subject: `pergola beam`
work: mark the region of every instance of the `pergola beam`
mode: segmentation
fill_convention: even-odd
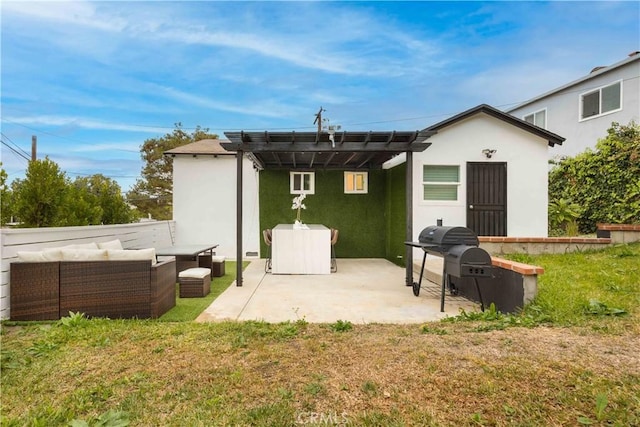
[[[370,161],[375,155],[375,153],[369,155],[365,160],[356,167],[359,169],[361,168]]]
[[[327,167],[330,163],[333,158],[334,158],[337,153],[336,152],[332,152],[328,157],[324,164],[324,167],[327,168]]]
[[[343,163],[343,166],[348,164],[351,160],[353,160],[357,154],[356,153],[352,153],[350,157]]]
[[[394,139],[396,135],[396,131],[394,130],[389,136],[389,138],[387,140],[387,145],[389,145],[393,139]]]

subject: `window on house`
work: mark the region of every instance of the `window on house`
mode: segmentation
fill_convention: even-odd
[[[437,165],[423,165],[423,201],[458,201],[458,189],[460,182],[459,166]]]
[[[522,118],[527,122],[535,125],[542,128],[546,128],[546,109],[544,109],[527,115]]]
[[[290,172],[290,193],[293,194],[315,194],[315,177],[314,172]]]
[[[345,194],[364,194],[368,192],[368,172],[352,172],[344,171],[344,190]]]
[[[580,95],[580,101],[581,111],[580,119],[582,120],[620,110],[621,109],[622,85],[621,81],[617,82]]]

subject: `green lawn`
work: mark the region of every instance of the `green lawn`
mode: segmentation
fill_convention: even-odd
[[[557,254],[531,256],[527,255],[511,255],[506,258],[545,267],[545,273],[538,278],[539,292],[534,304],[528,307],[529,314],[537,311],[546,315],[557,325],[582,325],[597,319],[602,327],[603,320],[627,313],[636,318],[640,313],[640,243],[629,245],[620,245],[601,251],[578,252],[559,255]]]
[[[331,324],[240,322],[196,323],[191,321],[86,319],[78,315],[50,323],[2,323],[2,384],[1,426],[123,426],[283,426],[312,425],[397,426],[640,426],[640,243],[589,253],[514,258],[543,266],[538,299],[518,315],[463,313],[453,321],[408,325],[355,325],[342,321]],[[181,320],[198,313],[195,308],[185,310]]]
[[[200,314],[223,292],[224,292],[235,279],[236,275],[236,261],[225,261],[225,276],[212,278],[210,294],[202,298],[179,298],[179,285],[177,285],[176,296],[176,306],[160,317],[160,320],[165,321],[175,322],[195,320],[199,314]],[[245,261],[243,264],[243,270],[250,263]]]

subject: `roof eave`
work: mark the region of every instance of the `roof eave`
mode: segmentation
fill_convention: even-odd
[[[481,104],[429,127],[424,130],[438,131],[446,127],[479,113],[484,113],[536,135],[548,141],[548,145],[552,147],[557,144],[560,145],[566,140],[563,137],[527,122],[512,115],[504,112],[486,104]]]

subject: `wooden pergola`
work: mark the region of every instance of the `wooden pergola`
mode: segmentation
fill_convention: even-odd
[[[412,208],[413,180],[412,153],[425,151],[431,144],[424,141],[437,132],[430,130],[414,131],[324,132],[243,132],[224,132],[230,142],[222,142],[221,146],[228,151],[237,152],[237,207],[236,212],[237,242],[237,263],[236,280],[237,286],[242,286],[243,233],[242,206],[243,183],[242,179],[243,159],[245,152],[259,169],[277,169],[298,170],[321,169],[348,170],[366,170],[381,169],[384,163],[401,153],[406,153],[406,241],[413,239]],[[412,247],[405,248],[406,271],[406,285],[412,285]]]

